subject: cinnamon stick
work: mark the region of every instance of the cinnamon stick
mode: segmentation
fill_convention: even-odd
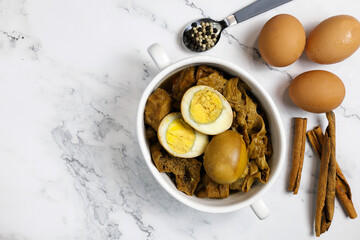
[[[357,216],[352,200],[351,190],[349,185],[341,171],[341,170],[337,163],[336,170],[336,194],[341,203],[348,215],[351,219],[355,219]]]
[[[328,135],[326,135],[322,147],[323,151],[321,157],[320,172],[318,185],[317,198],[316,208],[315,223],[315,228],[316,236],[320,236],[321,233],[325,232],[328,228],[330,226],[331,220],[328,219],[326,208],[327,185],[328,181],[328,174],[331,151],[330,148],[331,144],[330,139]]]
[[[326,209],[325,207],[327,217],[330,223],[332,222],[335,206],[335,197],[336,175],[336,156],[335,151],[336,147],[335,140],[335,116],[333,112],[326,112],[326,116],[329,122],[326,131],[330,139],[330,156],[328,174],[327,182],[326,201],[325,206],[326,204]]]
[[[336,187],[335,189],[336,195],[346,212],[348,216],[352,219],[356,218],[357,214],[353,204],[352,199],[351,189],[338,164],[337,162],[336,164]],[[321,149],[322,151],[321,144],[322,140],[324,137],[320,125],[313,130],[307,132],[307,136],[310,143],[320,160],[321,156]]]
[[[339,197],[340,202],[343,204],[345,209],[352,218],[357,216],[351,200],[351,193],[350,188],[344,177],[337,162],[335,157],[336,155],[335,148],[336,150],[335,131],[335,116],[332,111],[325,114],[329,123],[325,133],[325,137],[323,137],[320,127],[317,127],[314,131],[309,131],[307,135],[311,144],[319,157],[321,154],[320,173],[319,178],[316,210],[315,223],[315,228],[316,236],[320,236],[320,234],[328,230],[332,221],[334,212],[335,194]],[[321,149],[318,147],[322,145]]]
[[[324,135],[323,134],[320,126],[318,126],[314,128],[314,129],[307,132],[307,136],[309,141],[315,152],[319,158],[320,159],[321,159],[322,145]]]
[[[289,184],[288,189],[289,191],[293,191],[293,194],[297,194],[300,185],[301,175],[303,164],[305,149],[306,127],[307,129],[307,119],[305,118],[295,118],[295,130],[293,147],[292,160],[292,167],[289,178]]]

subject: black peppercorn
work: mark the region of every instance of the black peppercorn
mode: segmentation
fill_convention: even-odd
[[[218,31],[217,27],[216,29],[215,27],[213,30],[214,33],[217,33]]]
[[[194,21],[191,25],[192,27],[196,27],[197,25],[196,21],[195,23]]]

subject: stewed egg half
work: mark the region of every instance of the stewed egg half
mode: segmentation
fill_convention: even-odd
[[[184,121],[180,112],[174,112],[165,116],[160,123],[158,130],[158,139],[161,145],[172,155],[177,157],[186,158],[191,158],[196,157],[204,153],[206,147],[209,141],[208,136],[197,131]]]
[[[231,127],[233,119],[233,114],[231,106],[222,94],[213,88],[208,86],[202,85],[197,85],[187,90],[184,95],[181,102],[181,113],[184,120],[192,127],[196,130],[202,133],[209,135],[216,135],[223,132],[227,130]]]

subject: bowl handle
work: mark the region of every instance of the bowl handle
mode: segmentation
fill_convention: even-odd
[[[259,200],[251,205],[251,207],[254,212],[260,220],[262,220],[266,218],[270,215],[270,211],[268,207],[266,205],[262,199]]]
[[[154,43],[148,48],[148,52],[159,69],[161,70],[168,66],[171,62],[169,58],[164,50],[158,43]]]

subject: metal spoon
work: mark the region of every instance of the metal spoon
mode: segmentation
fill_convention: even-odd
[[[193,21],[186,26],[183,32],[182,38],[182,42],[185,47],[190,50],[196,52],[203,52],[208,50],[215,46],[218,42],[220,38],[221,32],[226,28],[246,20],[257,15],[281,5],[293,0],[257,0],[257,1],[249,5],[224,19],[220,21],[216,21],[210,18],[204,18]]]

